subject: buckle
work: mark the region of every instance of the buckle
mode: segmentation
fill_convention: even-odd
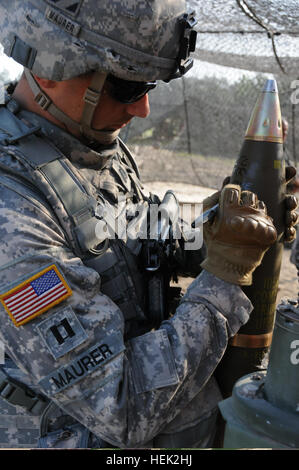
[[[37,103],[38,104],[42,107],[42,109],[46,110],[52,102],[49,97],[40,91],[34,98],[34,99]]]
[[[21,406],[34,415],[38,415],[48,406],[49,400],[45,397],[41,395],[36,393],[32,390],[25,384],[19,384],[16,380],[12,379],[3,372],[3,370],[0,370],[0,396],[6,401],[10,404],[14,406]]]
[[[10,384],[6,374],[5,375],[1,369],[0,371],[0,396],[4,399],[6,399],[6,397],[9,397],[14,390],[14,387]]]
[[[93,106],[93,107],[97,106],[100,96],[100,94],[90,88],[87,88],[87,89],[84,96],[84,101],[89,104]]]

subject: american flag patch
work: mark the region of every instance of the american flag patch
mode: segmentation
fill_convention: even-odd
[[[14,323],[17,327],[26,323],[43,313],[52,307],[58,304],[71,295],[72,291],[55,265],[51,265],[13,288],[0,296],[0,300]]]

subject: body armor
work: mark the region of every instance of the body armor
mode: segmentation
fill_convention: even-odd
[[[96,199],[88,190],[86,183],[74,166],[57,148],[44,137],[38,135],[39,130],[35,127],[28,128],[16,115],[18,108],[15,101],[10,100],[6,107],[0,107],[1,132],[0,137],[0,149],[6,152],[14,146],[13,152],[22,163],[24,170],[20,174],[9,166],[1,163],[0,181],[2,185],[20,194],[35,204],[41,204],[47,207],[59,221],[69,243],[73,250],[85,264],[99,273],[101,277],[101,292],[111,298],[119,307],[125,318],[125,340],[141,335],[150,330],[156,319],[151,319],[145,302],[147,289],[146,280],[140,258],[142,247],[141,241],[137,239],[100,239],[95,236],[95,225],[104,220],[95,215],[103,212],[103,204],[107,204],[111,212],[116,202],[123,201],[123,208],[130,201],[148,206],[152,200],[144,194],[136,166],[124,144],[120,144],[123,152],[117,152],[101,171],[101,186],[103,198]],[[2,381],[0,385],[0,393],[9,403],[3,404],[5,413],[9,413],[10,421],[14,415],[14,405],[20,405],[26,408],[27,413],[17,406],[28,426],[26,446],[33,447],[38,435],[37,425],[42,413],[41,436],[39,443],[41,447],[69,446],[84,447],[91,445],[102,447],[107,444],[96,438],[83,426],[72,418],[66,415],[47,399],[34,390],[22,372],[8,359],[2,370]],[[4,442],[0,443],[4,447],[10,446],[13,441],[11,436],[6,444],[4,436]],[[60,428],[63,423],[62,429],[68,423],[68,433],[63,433]],[[113,224],[114,220],[108,220],[108,226]],[[121,215],[115,212],[116,219]],[[54,211],[58,206],[60,211]],[[50,425],[54,420],[56,425]]]
[[[80,148],[80,142],[57,130],[57,137],[67,140],[57,142],[53,127],[47,129],[48,121],[24,111],[18,111],[16,103],[11,99],[6,107],[0,107],[0,116],[2,217],[9,215],[16,234],[10,241],[8,227],[3,226],[7,237],[2,246],[2,264],[0,272],[3,283],[26,274],[38,256],[38,267],[45,259],[63,263],[64,271],[74,288],[73,305],[88,331],[90,347],[95,347],[94,336],[102,342],[106,321],[109,329],[108,341],[115,355],[110,363],[81,379],[64,392],[57,390],[63,402],[48,393],[47,378],[53,369],[53,362],[58,365],[66,363],[64,354],[63,361],[53,360],[35,329],[53,318],[50,312],[36,326],[35,322],[18,332],[2,308],[3,329],[10,356],[24,371],[4,365],[0,379],[0,393],[13,406],[5,411],[9,417],[4,423],[1,442],[2,447],[35,447],[37,432],[37,422],[42,413],[39,446],[44,447],[105,447],[109,441],[117,447],[168,447],[204,447],[210,445],[215,428],[219,391],[211,374],[223,350],[208,340],[206,331],[217,327],[225,348],[227,333],[221,306],[230,306],[224,312],[228,319],[232,335],[240,325],[239,312],[250,311],[250,305],[236,286],[230,286],[206,273],[196,279],[174,315],[154,331],[143,297],[147,285],[141,263],[142,245],[137,237],[109,240],[109,246],[99,232],[95,237],[96,224],[103,220],[102,210],[104,202],[113,207],[119,194],[125,199],[148,206],[155,198],[144,194],[134,165],[125,151],[115,153],[105,160],[103,152],[100,160],[94,163],[92,152]],[[113,400],[117,396],[116,411],[102,420],[103,413],[110,413],[105,406],[105,398]],[[125,413],[131,404],[130,417],[135,422],[127,438]],[[126,274],[126,279],[120,276],[121,289],[114,290],[115,275]],[[153,398],[155,402],[156,424],[149,409]],[[209,354],[196,356],[198,349],[207,345]],[[47,242],[43,246],[43,232],[38,228],[40,215]],[[22,226],[23,220],[27,223],[25,234],[19,231],[18,222]],[[29,242],[31,254],[26,255],[27,244],[22,245],[24,236]],[[39,233],[31,245],[31,229]],[[195,372],[187,386],[184,376]],[[53,401],[39,393],[44,388]],[[131,397],[123,379],[130,382]],[[19,207],[18,221],[15,218],[15,204]],[[5,427],[8,422],[16,431],[10,431]],[[69,161],[58,149],[71,156]],[[57,149],[51,142],[51,135],[57,143]],[[9,243],[10,248],[6,254],[4,244]],[[103,291],[114,298],[114,302],[104,295]],[[174,400],[170,408],[165,410],[169,401]],[[99,282],[100,278],[95,269],[101,273],[102,287]],[[129,305],[136,298],[134,310]],[[74,146],[76,155],[69,148],[69,144]],[[40,387],[28,382],[32,378]],[[80,405],[73,397],[77,392]],[[15,245],[19,238],[20,250]],[[81,156],[87,165],[81,165]],[[55,309],[55,318],[61,313]],[[172,347],[176,353],[177,368]],[[201,312],[203,321],[197,320]],[[94,351],[89,348],[83,354]],[[246,321],[245,313],[241,320]],[[169,337],[174,339],[171,345]],[[35,357],[32,361],[32,349]]]

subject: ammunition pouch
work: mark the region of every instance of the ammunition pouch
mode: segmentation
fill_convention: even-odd
[[[48,432],[43,436],[40,437],[38,443],[38,448],[42,448],[45,449],[49,448],[53,449],[58,448],[88,448],[89,437],[91,432],[80,423],[74,423],[76,424],[63,425],[63,427],[56,431]]]
[[[51,402],[45,410],[42,416],[40,427],[40,436],[37,447],[45,449],[50,448],[65,448],[69,449],[80,448],[98,448],[109,447],[110,445],[94,435],[83,425],[70,416],[63,414],[63,412],[58,406]]]

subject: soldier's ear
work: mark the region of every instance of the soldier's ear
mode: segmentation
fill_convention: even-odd
[[[56,87],[58,82],[51,80],[46,79],[38,77],[37,75],[34,75],[35,80],[39,83],[40,86],[45,89],[54,88]]]

